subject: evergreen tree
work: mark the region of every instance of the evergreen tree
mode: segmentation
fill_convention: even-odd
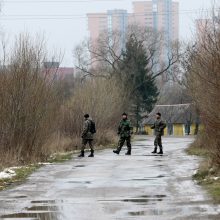
[[[135,116],[136,124],[137,131],[138,131],[141,118],[141,113],[148,111],[149,113],[152,109],[157,100],[158,94],[158,90],[155,84],[155,80],[151,76],[148,71],[152,71],[147,67],[150,65],[147,53],[142,42],[138,41],[134,36],[130,36],[127,42],[123,58],[123,83],[124,85],[130,93],[130,97],[132,101],[132,111]]]

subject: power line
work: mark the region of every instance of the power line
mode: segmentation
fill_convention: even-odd
[[[52,1],[48,0],[44,1],[43,0],[35,1],[17,0],[19,1],[7,0],[9,1],[3,1],[3,3],[14,3],[12,4],[16,3],[20,3],[18,4],[23,3],[30,4],[35,3],[33,4],[40,3],[84,3],[99,2],[116,2],[125,1],[123,0],[71,0],[73,1],[69,0],[62,0],[64,1],[58,0],[50,0]]]
[[[29,14],[25,15],[0,15],[1,20],[38,20],[36,19],[43,20],[66,20],[83,19],[87,19],[88,17],[83,14],[60,14],[40,15],[34,15]],[[157,15],[166,15],[170,14],[174,15],[189,14],[193,14],[198,15],[196,14],[207,13],[211,11],[207,9],[208,10],[183,10],[178,12],[174,11],[168,11],[160,13],[157,13]],[[146,13],[134,14],[130,13],[132,14],[127,14],[134,18],[137,17],[141,17],[152,16],[152,13]],[[102,16],[98,15],[96,13],[94,14],[90,14],[93,15],[89,18],[107,18],[107,14]],[[120,17],[125,14],[123,14],[118,13],[118,14],[112,16],[115,17]]]
[[[3,15],[1,16],[8,17],[29,17],[46,16],[53,16],[51,17],[58,16],[56,17],[65,16],[72,16],[77,17],[86,16],[83,14],[34,14],[7,14],[9,15],[5,14],[7,15]],[[165,11],[160,13],[156,13],[159,15],[175,13],[175,14],[184,13],[191,13],[206,12],[204,11],[209,12],[209,11],[207,8],[206,10],[202,9],[203,10],[183,10],[176,12],[178,11]],[[148,12],[144,13],[129,13],[126,15],[137,16],[135,15],[140,16],[152,15],[154,13]],[[104,14],[102,13],[87,13],[91,15],[97,15],[95,16],[91,16],[94,17],[105,17],[105,15],[100,16],[99,14]],[[126,14],[122,13],[116,13],[118,14],[113,14],[113,17],[119,17]],[[107,14],[106,15],[107,17]]]

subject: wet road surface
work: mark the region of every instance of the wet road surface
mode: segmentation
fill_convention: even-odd
[[[199,160],[197,157],[189,156],[184,153],[184,149],[194,140],[191,138],[164,138],[165,156],[151,156],[153,139],[149,137],[141,137],[133,143],[132,156],[125,156],[125,147],[120,156],[114,155],[111,150],[98,151],[94,158],[86,158],[79,159],[75,157],[72,160],[62,164],[54,164],[43,167],[29,177],[25,183],[12,189],[0,192],[0,219],[13,220],[120,220],[136,219],[145,220],[171,220],[175,219],[182,220],[215,220],[220,219],[220,206],[212,204],[211,200],[201,188],[193,182],[191,177],[198,166]]]

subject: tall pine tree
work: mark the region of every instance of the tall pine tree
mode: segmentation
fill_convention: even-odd
[[[132,101],[132,111],[135,117],[137,132],[139,129],[141,118],[141,113],[146,112],[146,111],[150,112],[157,100],[158,94],[158,90],[155,84],[155,80],[152,78],[148,68],[149,64],[149,61],[147,53],[142,42],[137,40],[134,36],[130,36],[127,42],[123,58],[123,83],[124,85],[130,93],[130,98]]]

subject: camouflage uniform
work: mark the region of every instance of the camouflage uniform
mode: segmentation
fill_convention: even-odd
[[[90,131],[91,125],[91,121],[88,119],[86,119],[84,123],[82,135],[82,146],[81,150],[84,151],[87,144],[88,142],[89,144],[90,148],[93,152],[94,151],[93,144],[93,139],[94,139],[93,135]]]
[[[165,122],[160,119],[157,119],[154,124],[154,125],[150,128],[155,129],[155,134],[156,136],[154,141],[155,151],[156,153],[157,149],[157,146],[159,146],[160,150],[160,152],[163,152],[162,141],[161,136],[165,135],[164,134],[164,130],[166,127],[166,126]]]
[[[119,145],[117,150],[119,151],[117,152],[120,152],[126,140],[126,142],[129,155],[131,152],[131,135],[133,131],[133,127],[131,126],[131,122],[127,119],[125,120],[121,120],[121,121],[118,128],[118,133],[120,136]]]

